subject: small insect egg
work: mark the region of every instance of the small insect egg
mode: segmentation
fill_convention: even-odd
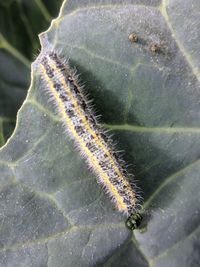
[[[150,51],[155,54],[156,52],[157,54],[160,50],[160,45],[156,43],[152,43],[150,46]]]
[[[128,38],[131,42],[138,42],[138,38],[137,34],[133,32],[133,33],[130,34]]]

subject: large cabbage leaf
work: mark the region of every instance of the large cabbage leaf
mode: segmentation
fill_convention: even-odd
[[[162,0],[128,0],[122,1],[70,0],[64,1],[59,17],[53,21],[49,30],[41,35],[41,40],[46,37],[55,50],[60,52],[61,56],[70,59],[71,66],[77,68],[85,85],[86,90],[90,95],[105,127],[112,130],[119,149],[124,149],[124,159],[131,164],[139,185],[143,192],[145,213],[141,228],[132,232],[125,228],[123,216],[116,211],[108,198],[97,183],[93,174],[89,172],[84,162],[63,130],[61,118],[57,114],[45,91],[37,65],[32,65],[32,83],[27,97],[18,115],[17,125],[13,135],[6,145],[0,150],[0,169],[1,173],[0,216],[1,221],[0,234],[1,247],[0,262],[2,266],[120,266],[160,266],[165,267],[198,266],[200,259],[200,178],[199,152],[200,142],[200,103],[199,99],[200,25],[199,17],[200,7],[198,0]],[[128,36],[132,31],[138,35],[138,43],[130,42]]]

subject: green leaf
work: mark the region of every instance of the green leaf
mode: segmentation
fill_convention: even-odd
[[[30,1],[22,0],[11,1],[0,1],[0,81],[0,146],[4,144],[7,139],[12,133],[14,129],[16,114],[22,103],[26,95],[28,86],[30,82],[30,63],[33,59],[39,48],[38,33],[47,28],[52,20],[52,16],[48,13],[50,12],[54,17],[57,13],[57,11],[61,3],[61,0],[48,1],[45,6],[41,0]]]
[[[200,171],[199,158],[200,135],[199,102],[199,23],[198,14],[200,10],[199,1],[174,0],[170,1],[149,0],[101,1],[90,0],[78,1],[70,0],[64,2],[60,16],[52,24],[49,30],[41,35],[41,40],[46,36],[51,44],[65,58],[69,57],[71,66],[77,68],[85,85],[106,128],[112,129],[119,148],[125,150],[124,159],[131,164],[144,197],[144,217],[141,227],[133,233],[126,229],[123,216],[116,211],[107,196],[96,182],[96,178],[87,169],[86,165],[63,130],[62,121],[57,114],[45,91],[37,65],[32,65],[32,82],[28,96],[18,114],[17,126],[11,140],[0,150],[1,186],[0,203],[1,219],[0,238],[1,242],[0,263],[4,266],[138,266],[160,266],[165,267],[198,266],[200,259],[199,249],[200,245],[200,190],[199,175]],[[139,42],[131,43],[127,37],[133,32],[137,34]],[[152,44],[160,48],[156,51],[152,51]]]

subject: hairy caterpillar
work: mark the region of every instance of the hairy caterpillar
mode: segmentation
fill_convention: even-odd
[[[41,54],[38,60],[45,86],[53,101],[56,105],[58,112],[62,117],[67,131],[84,157],[89,166],[97,176],[100,183],[101,183],[116,205],[117,209],[128,217],[127,226],[132,229],[133,229],[137,226],[141,216],[136,213],[140,205],[139,201],[140,197],[136,191],[136,187],[133,183],[129,181],[129,175],[124,165],[124,163],[120,158],[114,147],[110,138],[102,128],[94,115],[87,99],[83,92],[82,87],[78,84],[77,77],[67,64],[54,52],[50,52],[48,53],[41,53]]]

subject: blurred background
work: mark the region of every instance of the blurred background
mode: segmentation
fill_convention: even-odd
[[[5,0],[0,0],[0,147],[4,145],[6,141],[11,135],[15,126],[17,112],[26,96],[30,83],[31,78],[30,73],[31,67],[31,63],[38,54],[40,47],[38,36],[39,33],[47,29],[50,25],[52,19],[58,15],[62,0]]]

